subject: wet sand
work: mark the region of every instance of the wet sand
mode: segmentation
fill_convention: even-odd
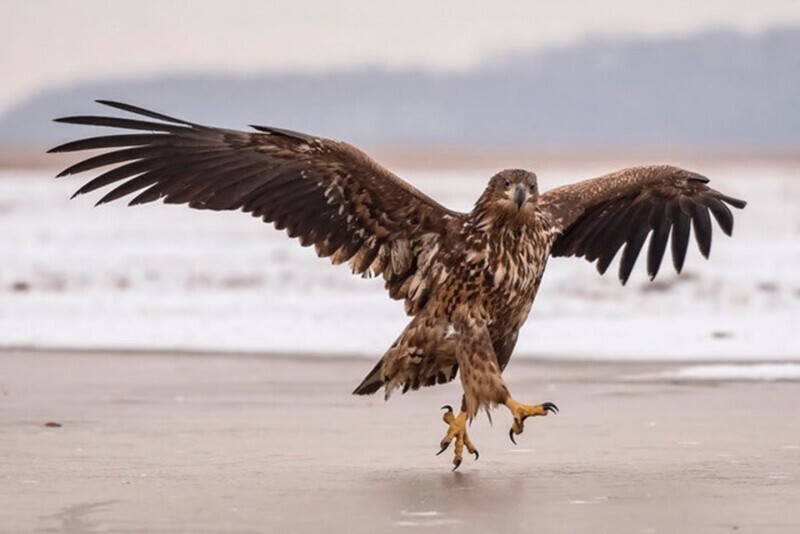
[[[671,368],[660,364],[595,364],[512,361],[506,379],[519,400],[556,402],[561,414],[529,421],[515,448],[507,438],[510,418],[505,409],[495,410],[493,427],[484,416],[475,421],[469,433],[482,455],[477,463],[468,456],[458,472],[450,472],[450,455],[434,456],[445,428],[438,407],[459,402],[458,383],[391,399],[354,397],[348,394],[374,363],[368,360],[216,355],[0,351],[0,529],[4,532],[452,532],[799,532],[800,528],[800,383],[632,381],[625,377]]]

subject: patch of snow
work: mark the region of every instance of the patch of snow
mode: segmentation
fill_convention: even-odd
[[[792,363],[774,363],[772,364],[729,364],[697,365],[655,373],[637,375],[629,378],[633,380],[686,380],[719,381],[731,380],[736,381],[753,381],[800,380],[800,364]],[[693,442],[682,442],[679,444],[696,444]]]
[[[406,520],[396,521],[392,524],[395,526],[404,527],[440,527],[458,525],[464,522],[457,519],[430,519],[432,520],[414,521]]]
[[[1,171],[0,186],[0,345],[67,348],[216,350],[381,356],[408,322],[401,303],[387,299],[381,279],[363,280],[351,275],[346,266],[333,267],[279,232],[242,213],[204,212],[157,204],[128,208],[122,203],[92,208],[93,194],[68,200],[82,182],[76,178],[52,179],[50,173]],[[703,168],[718,189],[751,202],[744,211],[737,211],[734,237],[728,238],[715,228],[711,260],[706,262],[692,245],[683,275],[675,275],[667,257],[655,283],[648,283],[643,253],[626,288],[616,281],[614,264],[602,277],[583,259],[557,258],[551,259],[530,318],[520,335],[515,356],[604,360],[746,361],[800,361],[800,269],[800,183],[789,166],[754,166]],[[409,172],[400,174],[447,206],[468,211],[489,177],[481,173]],[[557,168],[539,172],[547,188],[607,172],[607,168]]]

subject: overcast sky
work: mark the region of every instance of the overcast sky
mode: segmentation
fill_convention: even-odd
[[[463,68],[497,52],[572,41],[590,34],[675,35],[694,32],[706,28],[732,28],[750,32],[777,25],[800,24],[800,0],[667,0],[526,0],[478,2],[450,0],[357,1],[353,0],[209,1],[142,0],[128,1],[0,0],[0,111],[29,94],[44,88],[102,77],[137,76],[180,70],[208,70],[313,69],[372,64],[396,68],[416,66],[435,68]]]

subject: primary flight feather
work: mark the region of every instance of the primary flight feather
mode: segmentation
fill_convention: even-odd
[[[58,177],[102,169],[102,173],[78,188],[77,195],[107,188],[98,205],[132,195],[129,205],[157,201],[210,210],[241,210],[276,226],[336,264],[348,262],[354,273],[382,277],[391,298],[403,300],[411,321],[354,393],[369,394],[384,388],[386,396],[399,387],[404,391],[450,381],[460,372],[463,394],[458,416],[448,405],[444,417],[449,429],[441,444],[441,453],[455,440],[455,468],[461,464],[463,448],[478,455],[466,432],[466,423],[479,411],[503,403],[515,418],[510,437],[523,433],[525,418],[557,411],[555,404],[525,405],[513,400],[501,377],[533,302],[549,256],[581,256],[594,263],[603,274],[620,250],[619,279],[625,284],[649,236],[645,262],[651,279],[657,275],[669,242],[675,269],[681,272],[692,230],[702,255],[710,254],[713,218],[728,236],[734,227],[731,207],[742,209],[746,203],[710,188],[707,177],[668,165],[633,167],[539,194],[536,174],[523,170],[505,170],[493,176],[470,213],[451,211],[405,182],[350,144],[278,128],[257,126],[250,132],[207,127],[122,103],[99,100],[104,105],[137,115],[137,119],[100,116],[63,117],[56,122],[118,128],[126,133],[87,138],[56,147],[49,152],[104,150],[63,170]]]

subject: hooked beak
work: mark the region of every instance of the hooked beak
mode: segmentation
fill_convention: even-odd
[[[517,209],[521,208],[527,197],[527,191],[526,187],[522,184],[517,184],[514,196],[514,200],[519,208]]]

